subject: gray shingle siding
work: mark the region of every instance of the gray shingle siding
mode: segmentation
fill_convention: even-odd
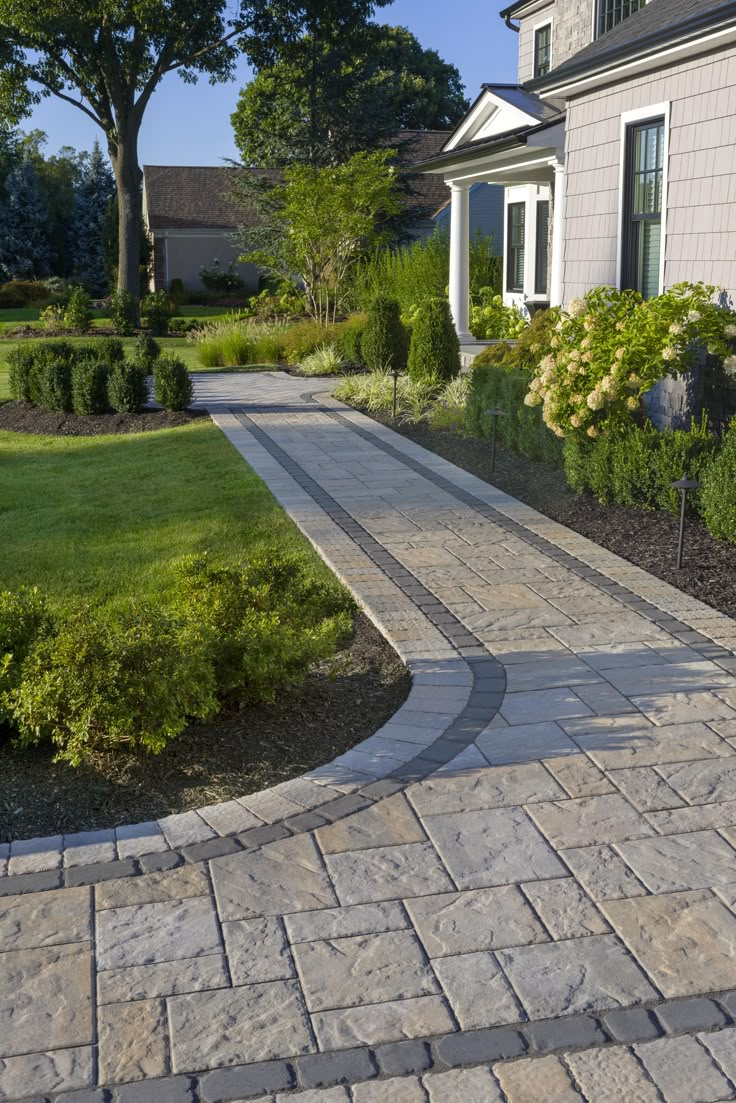
[[[519,82],[533,80],[534,52],[534,27],[553,19],[552,60],[554,70],[591,43],[594,0],[555,0],[542,9],[521,19],[519,39]]]

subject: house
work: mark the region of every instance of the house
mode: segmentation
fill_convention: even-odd
[[[143,208],[144,224],[153,246],[152,290],[167,287],[172,279],[181,279],[187,291],[202,290],[199,274],[200,267],[210,267],[216,257],[222,270],[236,260],[241,250],[232,240],[237,229],[255,222],[256,214],[233,203],[229,195],[234,174],[248,170],[278,180],[278,172],[232,167],[199,167],[146,165],[143,169]],[[411,237],[425,237],[434,231],[433,215],[446,199],[446,188],[441,178],[413,171],[414,164],[435,155],[449,137],[446,131],[414,131],[404,130],[395,139],[399,165],[403,167],[402,180],[412,217],[408,232]],[[237,264],[237,270],[248,292],[258,291],[259,271],[253,264]]]
[[[710,0],[518,0],[499,14],[518,34],[518,85],[487,84],[437,156],[417,168],[441,177],[450,190],[452,213],[450,299],[461,341],[471,343],[468,321],[468,248],[471,190],[478,183],[499,183],[505,188],[504,245],[504,299],[530,311],[547,304],[565,305],[597,284],[636,289],[649,298],[678,282],[703,280],[736,295],[736,1]]]

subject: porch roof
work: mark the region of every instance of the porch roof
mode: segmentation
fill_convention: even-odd
[[[531,152],[536,155],[545,143],[538,138],[548,130],[556,132],[550,134],[550,147],[557,145],[556,130],[565,121],[565,113],[559,110],[554,116],[534,125],[524,126],[487,138],[480,139],[441,153],[415,166],[415,171],[426,173],[447,173],[462,166],[464,171],[471,170],[476,164],[481,175],[482,169],[479,163],[517,150],[521,153]]]

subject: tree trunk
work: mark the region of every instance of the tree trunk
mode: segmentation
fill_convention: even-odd
[[[138,153],[137,149],[138,127],[132,127],[109,149],[117,186],[118,206],[118,234],[119,250],[118,273],[118,290],[128,290],[137,300],[140,295],[139,267],[140,263],[142,223],[141,188],[141,173],[138,163]]]

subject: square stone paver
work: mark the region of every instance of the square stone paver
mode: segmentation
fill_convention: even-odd
[[[493,1103],[502,1103],[502,1097],[496,1082],[488,1069],[482,1068],[475,1068],[429,1073],[422,1079],[431,1103]]]
[[[499,1081],[509,1103],[581,1103],[586,1103],[575,1089],[568,1071],[557,1056],[547,1056],[538,1058],[526,1058],[512,1062],[504,1062],[494,1065],[493,1071]]]
[[[402,793],[381,801],[369,808],[316,831],[315,835],[323,854],[405,844],[424,841],[426,836],[415,814]]]
[[[99,1074],[101,1084],[111,1084],[164,1076],[167,1071],[167,1025],[164,1004],[159,1000],[145,1000],[132,1003],[112,1004],[102,1007],[98,1015]]]
[[[683,996],[736,987],[736,916],[707,890],[700,890],[602,903],[602,909],[614,928],[666,997]]]
[[[71,888],[0,898],[0,952],[91,940],[92,935],[91,922],[91,890],[87,888]]]
[[[736,754],[729,758],[706,761],[695,761],[677,765],[662,765],[658,771],[671,787],[693,805],[726,802],[736,800]]]
[[[604,845],[594,847],[576,848],[565,850],[565,860],[575,876],[595,901],[645,895],[647,890],[612,847]]]
[[[628,1006],[656,998],[657,993],[615,935],[601,935],[565,941],[498,951],[496,955],[523,1004],[530,1019],[544,1018]]]
[[[527,811],[544,835],[556,849],[597,845],[655,834],[653,829],[644,819],[624,798],[616,793],[597,796],[530,805]]]
[[[326,909],[314,912],[296,913],[283,917],[290,943],[364,935],[409,928],[410,922],[401,904],[395,901],[384,901],[376,903],[363,904],[342,908]]]
[[[61,946],[11,951],[0,955],[0,1058],[19,1054],[40,1053],[67,1047],[79,1047],[93,1042],[92,988],[92,961],[89,943],[82,942]]]
[[[663,1038],[634,1046],[634,1050],[668,1103],[711,1103],[715,1100],[728,1100],[735,1096],[732,1088],[705,1048],[693,1037]]]
[[[487,951],[434,959],[432,964],[462,1029],[470,1030],[520,1022],[525,1016],[494,956]]]
[[[609,933],[610,927],[578,883],[573,877],[569,878],[531,882],[521,887],[552,936],[554,940],[582,937],[587,935]]]
[[[736,712],[712,692],[677,692],[669,694],[658,694],[634,697],[632,700],[639,710],[656,724],[666,725],[673,724],[682,724],[695,721],[704,721],[736,718]]]
[[[586,751],[600,768],[612,770],[634,766],[657,766],[661,764],[723,757],[731,754],[733,749],[703,723],[676,724],[662,727],[648,726],[625,716],[617,726],[607,719],[599,725],[586,722],[574,729],[565,723],[565,730],[571,734],[582,750]]]
[[[426,816],[423,822],[452,876],[461,888],[480,888],[564,875],[568,872],[522,808],[503,808],[469,812]]]
[[[653,892],[659,894],[688,889],[710,888],[727,885],[736,881],[736,851],[713,830],[645,839],[618,844],[617,850],[644,884]]]
[[[428,955],[432,958],[546,941],[548,936],[517,886],[498,887],[407,899],[405,905]]]
[[[611,1047],[566,1054],[566,1062],[587,1099],[600,1103],[661,1103],[661,1096],[631,1052],[626,1047]]]
[[[609,772],[609,778],[626,798],[641,812],[649,812],[682,807],[685,803],[652,767],[643,766]]]
[[[579,755],[579,748],[562,730],[558,725],[552,722],[540,723],[487,729],[476,740],[477,746],[492,765],[497,765],[527,762],[565,755]]]
[[[68,1048],[0,1059],[0,1102],[4,1103],[27,1095],[30,1085],[38,1100],[38,1093],[69,1092],[91,1088],[94,1081],[94,1049],[90,1046]]]
[[[450,891],[455,888],[430,842],[326,855],[325,860],[341,904],[346,905]]]
[[[271,981],[289,979],[296,975],[282,922],[276,916],[259,919],[225,922],[222,926],[232,981],[234,986]]]
[[[300,991],[296,981],[279,981],[210,992],[203,992],[173,997],[168,1001],[172,1056],[174,1072],[181,1073],[288,1057],[311,1052],[314,1048]]]
[[[231,983],[226,968],[225,955],[213,955],[191,959],[180,959],[154,964],[101,971],[97,975],[98,1004],[120,1003],[225,987],[229,987]]]
[[[438,995],[431,995],[372,1005],[314,1013],[312,1022],[320,1049],[326,1051],[336,1050],[423,1037],[454,1031],[456,1027],[444,998]]]
[[[715,1058],[721,1068],[732,1081],[736,1083],[736,1027],[729,1027],[715,1032],[698,1034],[699,1040]]]
[[[310,1012],[391,1001],[438,992],[438,985],[414,932],[396,931],[378,934],[296,944],[293,952]]]
[[[575,798],[592,796],[615,792],[615,787],[602,771],[585,755],[581,753],[574,756],[565,756],[557,758],[545,759],[545,766],[564,788],[569,796]]]
[[[564,790],[539,763],[511,765],[466,772],[459,776],[434,776],[409,788],[408,796],[420,815],[479,810],[557,799],[565,796]]]
[[[356,1084],[352,1086],[352,1097],[353,1103],[426,1103],[427,1098],[418,1078],[414,1077],[397,1077],[386,1080]]]
[[[214,859],[210,865],[220,916],[224,920],[245,919],[335,906],[337,902],[314,841],[309,835],[303,834],[272,843],[255,852],[236,854]]]
[[[95,887],[95,905],[97,911],[119,908],[133,905],[186,899],[199,896],[208,896],[210,892],[209,878],[203,865],[187,864],[173,870],[154,873],[136,877],[129,877],[98,883]]]
[[[97,965],[99,970],[155,963],[182,958],[191,958],[221,953],[222,946],[213,902],[210,897],[196,897],[181,901],[165,901],[157,903],[136,905],[99,912],[96,918],[97,940]]]
[[[522,725],[559,719],[592,715],[591,711],[571,689],[556,689],[511,693],[507,693],[502,703],[500,711],[504,719],[511,725]]]

